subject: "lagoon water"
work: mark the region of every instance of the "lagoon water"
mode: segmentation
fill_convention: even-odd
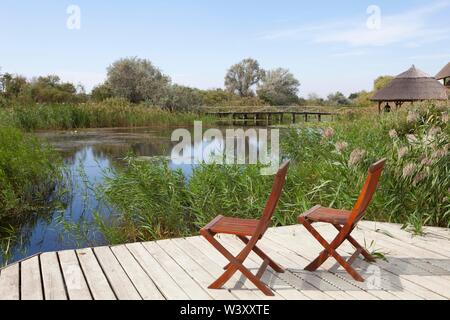
[[[148,127],[146,128],[129,128],[87,129],[75,131],[49,131],[35,133],[41,138],[46,140],[61,153],[65,161],[68,173],[67,184],[67,192],[64,197],[64,208],[50,212],[38,212],[23,222],[14,236],[14,245],[8,257],[0,257],[0,266],[6,262],[10,263],[41,252],[53,251],[106,244],[101,234],[92,227],[95,212],[107,220],[111,213],[111,209],[104,204],[98,202],[97,197],[91,187],[101,183],[105,175],[111,174],[111,167],[126,165],[124,159],[128,154],[133,154],[145,160],[149,160],[155,157],[168,157],[171,169],[181,169],[188,179],[192,169],[192,165],[186,164],[175,164],[169,159],[172,149],[178,142],[171,142],[171,133],[178,128],[170,127]],[[220,150],[224,142],[217,139],[213,142],[212,150]],[[193,141],[191,147],[194,154],[199,152],[198,143]],[[246,140],[247,150],[249,145],[255,146],[258,142],[253,139]],[[225,134],[225,129],[231,127],[223,127],[219,129]]]

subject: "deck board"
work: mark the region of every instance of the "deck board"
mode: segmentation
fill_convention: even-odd
[[[22,262],[21,265],[20,275],[21,277],[21,300],[43,300],[44,294],[43,296],[42,286],[40,266],[39,257],[35,256]]]
[[[116,295],[119,300],[142,300],[142,298],[126,273],[119,262],[114,255],[110,247],[99,247],[98,248],[94,248],[94,252],[108,280]]]
[[[20,300],[20,291],[19,280],[20,276],[19,271],[19,265],[20,264],[16,263],[1,270],[0,275],[0,300]]]
[[[157,260],[159,264],[165,268],[171,276],[183,289],[188,295],[191,299],[198,300],[209,300],[213,297],[207,292],[207,288],[202,287],[190,277],[190,275],[177,264],[156,242],[147,242],[143,244],[146,250]]]
[[[125,246],[116,246],[111,248],[113,252],[125,271],[128,276],[141,296],[145,300],[164,300],[164,297],[158,289],[152,280],[148,275],[142,268]]]
[[[91,300],[92,298],[87,284],[83,273],[76,255],[75,251],[71,250],[64,251],[58,252],[58,255],[66,288],[68,293],[69,299],[74,300]]]
[[[67,296],[64,281],[60,267],[57,255],[55,252],[48,252],[40,255],[42,278],[45,300],[67,300]]]
[[[388,260],[379,259],[372,264],[358,258],[353,266],[367,279],[364,283],[354,281],[331,257],[315,273],[302,270],[322,249],[321,245],[300,226],[270,228],[258,245],[265,252],[286,269],[286,273],[277,273],[269,267],[262,276],[262,280],[274,291],[275,297],[266,297],[249,281],[237,272],[221,290],[211,290],[206,287],[223,272],[223,267],[228,261],[200,236],[150,242],[43,253],[12,264],[0,270],[0,300],[76,300],[93,299],[97,300],[186,299],[254,300],[273,299],[301,300],[314,299],[380,300],[407,299],[450,299],[450,233],[448,229],[426,227],[424,236],[413,236],[396,224],[363,221],[352,234],[360,243],[373,244],[369,249],[383,253]],[[233,253],[240,251],[244,244],[238,239],[229,235],[221,235],[219,240]],[[262,261],[255,253],[251,253],[244,264],[255,273]],[[327,240],[331,240],[337,231],[330,226],[318,223],[317,227]],[[355,249],[348,243],[344,243],[338,250],[345,257],[349,257]]]
[[[94,254],[92,249],[80,249],[76,251],[80,264],[85,276],[94,300],[115,300],[116,297],[106,277],[103,272],[101,267]]]

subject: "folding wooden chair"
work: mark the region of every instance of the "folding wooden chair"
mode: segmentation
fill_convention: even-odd
[[[312,208],[298,217],[298,221],[316,238],[325,249],[320,253],[318,257],[305,268],[305,270],[314,271],[318,269],[330,256],[334,257],[337,261],[355,280],[363,282],[364,280],[354,269],[351,265],[361,253],[367,261],[374,262],[375,260],[368,251],[364,248],[350,235],[358,222],[362,219],[376,189],[386,160],[383,159],[370,166],[367,179],[352,211],[340,210],[322,207],[318,205]],[[311,224],[315,222],[319,222],[330,223],[339,231],[334,240],[328,243]],[[355,253],[347,260],[343,259],[335,250],[347,239],[356,249]]]
[[[233,218],[219,215],[199,231],[225,258],[229,260],[229,264],[224,267],[226,271],[215,281],[208,287],[211,289],[220,289],[238,270],[266,295],[273,296],[273,293],[260,279],[269,265],[275,272],[283,273],[284,269],[267,256],[256,244],[262,237],[270,225],[272,216],[275,210],[281,194],[289,164],[289,160],[281,166],[276,175],[269,198],[260,220]],[[214,238],[215,234],[229,234],[236,235],[240,240],[244,242],[245,246],[239,254],[235,256],[231,253]],[[263,261],[263,263],[255,275],[242,264],[253,250]]]

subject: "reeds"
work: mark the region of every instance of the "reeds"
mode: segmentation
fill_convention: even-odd
[[[17,106],[12,108],[0,109],[0,125],[7,124],[28,131],[50,129],[60,130],[83,128],[124,127],[133,127],[153,125],[166,125],[188,123],[201,119],[205,121],[212,121],[212,117],[200,116],[194,113],[172,113],[153,106],[148,106],[143,104],[135,105],[120,99],[112,99],[102,102],[95,103],[43,105],[25,106]]]
[[[424,225],[450,227],[450,129],[448,123],[449,108],[440,108],[427,105],[416,109],[414,117],[404,112],[381,116],[370,114],[359,117],[355,120],[344,120],[321,127],[325,124],[315,124],[308,127],[290,129],[281,139],[283,154],[293,160],[281,200],[273,219],[275,225],[295,224],[298,215],[315,204],[340,208],[351,209],[359,194],[370,164],[381,158],[388,159],[379,187],[368,210],[367,219],[401,223],[412,228],[414,232],[420,233]],[[169,170],[167,163],[144,162],[131,158],[125,169],[120,169],[106,182],[105,191],[107,201],[117,210],[116,222],[102,228],[122,241],[150,240],[198,233],[198,229],[218,214],[247,218],[259,218],[269,192],[272,178],[260,175],[258,166],[218,165],[201,165],[195,168],[189,180],[185,181],[180,172]]]
[[[62,161],[58,154],[50,147],[42,143],[37,139],[14,128],[0,127],[0,220],[6,218],[14,217],[25,212],[33,211],[38,207],[42,207],[53,191],[56,185],[61,179],[63,174],[62,167]]]

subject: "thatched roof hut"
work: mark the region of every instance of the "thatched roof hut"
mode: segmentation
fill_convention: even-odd
[[[450,87],[450,62],[434,77],[438,80],[443,80],[445,85],[448,87]]]
[[[447,90],[439,81],[413,66],[411,68],[397,76],[385,87],[376,92],[371,100],[379,102],[379,110],[381,110],[381,104],[384,102],[388,103],[391,102],[395,103],[396,107],[400,107],[405,102],[410,102],[428,100],[448,100],[448,95]]]

